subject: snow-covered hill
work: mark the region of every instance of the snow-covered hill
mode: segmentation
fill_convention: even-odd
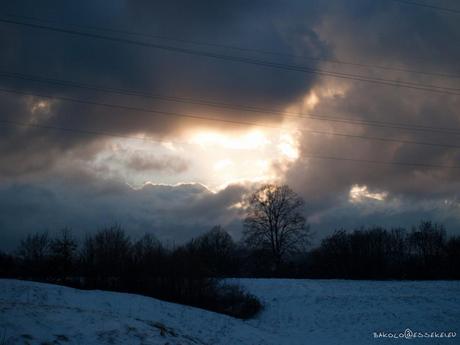
[[[11,344],[78,344],[82,345],[105,344],[184,344],[245,344],[249,345],[264,344],[372,344],[386,342],[392,343],[406,340],[374,339],[373,332],[400,332],[408,328],[414,331],[451,331],[460,333],[460,282],[371,282],[326,280],[299,280],[245,279],[237,281],[263,300],[266,309],[254,320],[242,321],[215,313],[135,295],[100,291],[83,291],[52,285],[12,280],[0,280],[0,345]],[[456,338],[431,339],[411,339],[410,343],[443,344],[460,344],[459,334]]]
[[[0,330],[6,333],[6,338],[11,339],[11,344],[78,344],[82,345],[105,344],[159,344],[163,345],[216,344],[280,344],[262,331],[253,326],[236,319],[211,312],[136,295],[101,291],[84,291],[53,285],[13,280],[0,280]]]
[[[302,345],[309,344],[370,344],[389,343],[432,344],[460,344],[460,281],[426,281],[422,282],[327,280],[302,280],[250,279],[240,281],[249,291],[260,297],[266,307],[257,319],[247,322],[259,329],[269,332],[273,332],[285,340],[282,344]],[[455,338],[430,339],[393,339],[385,338],[375,339],[373,333],[378,332],[402,333],[407,329],[415,332],[452,331],[458,334]]]

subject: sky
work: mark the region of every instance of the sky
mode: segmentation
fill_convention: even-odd
[[[460,234],[460,9],[455,1],[420,2],[423,6],[395,0],[227,1],[21,1],[1,1],[0,42],[0,248],[12,249],[25,234],[69,227],[80,237],[114,223],[122,225],[133,239],[148,231],[167,243],[181,243],[219,224],[238,240],[241,234],[246,196],[264,183],[287,184],[306,201],[305,214],[317,241],[339,228],[377,225],[409,226],[427,218],[445,224],[449,232]]]

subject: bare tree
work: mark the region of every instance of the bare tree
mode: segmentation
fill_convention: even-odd
[[[18,255],[23,261],[28,263],[37,262],[44,260],[49,254],[50,244],[50,240],[47,232],[42,233],[37,233],[30,235],[29,234],[25,240],[21,240],[18,250]]]
[[[74,265],[75,257],[75,253],[77,249],[77,243],[72,234],[72,230],[66,227],[60,230],[59,235],[50,242],[50,247],[52,262],[55,273],[59,276],[63,278],[70,274]]]
[[[117,225],[100,229],[94,236],[88,236],[85,241],[82,248],[81,259],[88,273],[96,283],[107,284],[107,287],[113,288],[113,285],[120,281],[122,276],[126,273],[131,253],[131,241],[122,228]]]
[[[205,253],[210,256],[214,257],[223,256],[231,256],[235,247],[232,237],[219,225],[215,226],[209,231],[203,234],[197,238],[191,241],[190,245],[198,248],[201,252]]]
[[[247,216],[244,221],[244,240],[247,245],[256,249],[261,249],[270,251],[276,268],[284,261],[286,257],[293,253],[303,251],[309,243],[310,232],[309,227],[306,223],[305,218],[302,214],[302,209],[304,205],[303,199],[294,192],[286,185],[279,186],[270,184],[266,184],[260,188],[250,196]]]
[[[50,246],[50,239],[47,232],[42,233],[37,233],[30,235],[29,234],[25,240],[21,240],[17,253],[21,260],[24,271],[26,274],[34,276],[44,276],[48,273],[46,272],[47,262],[49,258]]]
[[[154,264],[158,256],[162,254],[164,250],[161,243],[154,235],[146,233],[143,237],[138,240],[132,247],[132,255],[133,259],[136,264],[149,265]]]
[[[231,236],[219,225],[217,225],[207,232],[195,239],[191,240],[187,246],[188,250],[198,255],[202,259],[213,275],[228,275],[235,270],[235,264],[236,260],[235,255],[236,246]]]

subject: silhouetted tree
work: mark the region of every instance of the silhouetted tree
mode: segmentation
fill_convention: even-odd
[[[70,228],[63,228],[60,232],[58,237],[51,240],[50,245],[50,254],[51,258],[52,268],[57,276],[63,278],[67,277],[73,272],[75,257],[75,253],[77,249],[77,242],[73,237]]]
[[[350,240],[348,235],[344,229],[337,230],[331,235],[323,239],[319,248],[313,251],[314,267],[314,272],[319,275],[328,277],[333,276],[339,278],[347,278],[349,275],[348,268],[350,265]]]
[[[447,269],[447,276],[452,279],[460,279],[460,236],[454,236],[449,239],[446,244],[446,257],[444,265]]]
[[[37,233],[27,236],[25,240],[21,240],[17,253],[19,257],[24,274],[34,277],[44,277],[48,275],[48,266],[47,264],[49,259],[50,241],[48,233],[44,232],[45,233]]]
[[[407,278],[407,273],[405,269],[407,262],[407,248],[406,237],[407,235],[405,229],[401,228],[394,228],[389,231],[386,246],[387,244],[387,264],[388,278]]]
[[[130,261],[131,247],[131,241],[120,226],[116,225],[101,230],[93,236],[88,236],[85,241],[83,246],[81,258],[85,266],[86,272],[90,279],[95,280],[95,284],[105,284],[107,288],[112,288],[121,284]]]
[[[166,252],[161,243],[153,234],[146,234],[133,244],[131,251],[131,259],[130,266],[127,273],[128,285],[136,289],[136,290],[147,294],[152,293],[159,293],[160,290],[165,290],[162,283],[167,274],[166,259]]]
[[[16,261],[14,256],[6,253],[0,252],[0,277],[13,277],[17,275],[18,273],[17,261]]]
[[[286,257],[295,252],[303,251],[309,243],[309,228],[306,224],[305,218],[302,214],[302,209],[304,205],[303,199],[294,192],[286,185],[280,186],[269,184],[263,186],[251,195],[248,201],[248,213],[244,221],[244,241],[250,247],[269,251],[272,257],[274,268],[278,269]]]
[[[231,274],[236,271],[235,252],[236,246],[231,236],[219,225],[214,227],[209,231],[195,239],[191,240],[187,247],[189,250],[199,256],[208,269],[210,274],[214,276],[223,276]]]
[[[413,265],[413,272],[422,277],[425,277],[442,274],[439,269],[443,260],[443,256],[445,251],[446,237],[444,226],[428,221],[422,221],[418,226],[413,228],[407,239],[410,254]]]
[[[356,230],[349,236],[350,240],[350,273],[356,278],[374,278],[380,276],[385,276],[387,272],[388,244],[389,238],[388,232],[384,228],[378,227],[367,229],[362,229]]]
[[[159,263],[156,262],[163,252],[163,247],[161,243],[154,235],[150,234],[146,234],[134,244],[132,248],[132,257],[134,264],[138,266],[143,266],[145,269],[152,268]]]

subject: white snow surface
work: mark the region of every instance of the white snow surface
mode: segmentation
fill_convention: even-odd
[[[243,344],[251,345],[264,344],[291,345],[318,344],[402,344],[460,344],[460,333],[454,338],[430,338],[406,339],[374,338],[373,332],[401,333],[407,328],[417,332],[460,332],[460,282],[454,281],[419,282],[320,280],[258,279],[230,279],[234,283],[238,283],[260,298],[264,304],[264,310],[254,319],[245,321],[203,310],[131,294],[100,291],[85,291],[54,285],[16,280],[0,279],[0,345],[22,344],[39,345],[77,344],[82,345],[105,344],[139,344],[180,345]]]

